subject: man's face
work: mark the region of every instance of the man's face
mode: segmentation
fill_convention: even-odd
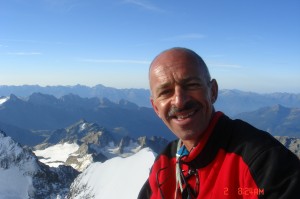
[[[160,56],[152,63],[149,76],[151,92],[152,92],[151,102],[154,109],[157,114],[177,137],[183,140],[197,140],[201,138],[202,133],[207,127],[212,115],[213,109],[213,103],[216,98],[217,92],[217,84],[214,80],[210,82],[205,78],[204,79],[203,69],[194,57],[184,52],[178,51],[163,54]]]

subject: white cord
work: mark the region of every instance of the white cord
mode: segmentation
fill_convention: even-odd
[[[181,171],[179,170],[181,170],[179,162],[179,158],[181,157],[179,153],[178,155],[176,152],[176,184],[175,195],[175,199],[177,198],[178,189],[178,185],[179,185],[181,193],[182,193],[183,189],[181,178],[181,174],[180,176]],[[180,140],[179,139],[177,146],[177,151],[179,151],[179,149],[180,149],[182,145],[182,141]]]

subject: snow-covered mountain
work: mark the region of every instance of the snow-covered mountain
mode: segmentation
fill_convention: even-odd
[[[116,137],[113,133],[95,123],[90,123],[84,120],[82,120],[66,128],[56,130],[42,143],[35,147],[34,152],[39,158],[41,162],[53,167],[56,167],[60,165],[67,165],[71,166],[77,170],[82,171],[93,162],[103,162],[114,157],[127,157],[132,155],[144,148],[149,147],[155,152],[158,153],[167,145],[168,141],[161,137],[156,137],[154,136],[149,138],[145,137],[141,137],[136,139],[127,136],[120,138]]]
[[[109,160],[103,163],[93,163],[82,173],[77,177],[71,186],[71,190],[69,194],[69,199],[87,199],[91,198],[98,199],[103,199],[107,198],[112,199],[119,199],[124,198],[132,199],[137,198],[139,191],[146,180],[149,174],[150,169],[153,163],[155,158],[155,154],[152,150],[148,148],[144,148],[134,155],[126,158],[116,157]]]
[[[25,148],[0,131],[0,199],[59,199],[63,198],[67,199],[76,198],[136,198],[137,194],[147,177],[156,154],[152,149],[148,148],[149,145],[156,150],[160,150],[167,144],[167,140],[154,137],[151,138],[143,137],[136,139],[125,137],[118,141],[111,137],[110,133],[96,124],[82,120],[77,123],[65,129],[60,129],[60,134],[65,135],[55,139],[55,132],[52,136],[49,143],[46,142],[36,147],[41,149],[32,152],[29,148]],[[93,157],[102,153],[106,155],[105,160],[103,163]],[[78,169],[83,173],[74,181],[75,177],[79,174]],[[113,191],[116,187],[123,192]],[[88,149],[83,151],[84,146]]]
[[[10,97],[0,97],[0,105],[4,103],[8,100],[9,100]]]
[[[99,199],[108,198],[112,199],[129,198],[137,198],[140,189],[147,178],[151,167],[156,155],[150,148],[144,148],[137,153],[127,158],[122,158],[118,157],[110,159],[103,163],[93,163],[77,177],[71,186],[71,190],[69,194],[69,199],[75,199],[88,198]],[[300,139],[283,137],[275,137],[281,142],[300,158]]]
[[[140,189],[147,178],[152,164],[157,153],[147,146],[160,148],[160,144],[164,145],[164,141],[160,139],[149,139],[143,137],[136,140],[126,137],[115,143],[108,139],[101,140],[102,131],[97,131],[101,128],[95,124],[81,121],[63,130],[67,134],[55,143],[40,145],[40,149],[35,152],[43,162],[51,166],[50,167],[38,161],[38,159],[29,149],[25,149],[2,132],[0,132],[0,199],[63,199],[61,198],[70,199],[97,199],[108,198],[112,199],[127,198],[136,198]],[[64,166],[68,161],[69,158],[78,156],[81,147],[80,143],[92,150],[92,147],[88,145],[92,143],[94,152],[97,150],[110,154],[106,161],[100,162],[86,158],[77,158],[77,161],[82,161],[79,168],[77,164],[70,165],[83,172],[78,175],[77,171],[71,167]],[[300,150],[300,139],[283,137],[275,137],[280,141],[300,158],[299,154]],[[84,154],[88,154],[84,157],[93,157],[87,149]],[[97,148],[95,143],[101,143]],[[94,136],[97,137],[92,139],[86,139]]]
[[[24,148],[5,134],[4,132],[0,131],[0,199],[52,199],[65,197],[69,191],[70,185],[78,174],[78,172],[71,167],[63,166],[56,168],[51,168],[39,162],[36,156],[29,150]]]
[[[121,158],[119,157],[110,159],[103,163],[93,163],[82,173],[76,178],[71,187],[71,190],[69,194],[70,199],[91,198],[97,199],[108,198],[112,199],[129,198],[137,198],[140,189],[147,178],[152,164],[157,154],[148,148],[145,148],[134,155],[126,158]],[[300,139],[283,137],[275,137],[280,141],[300,158]]]

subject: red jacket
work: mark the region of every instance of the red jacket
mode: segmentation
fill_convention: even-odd
[[[205,199],[239,198],[296,199],[300,199],[300,162],[298,158],[268,133],[259,130],[240,120],[232,120],[220,112],[217,112],[211,122],[199,144],[188,154],[178,159],[176,157],[178,140],[170,143],[167,147],[156,159],[153,165],[148,179],[141,190],[138,199],[166,199],[187,198],[187,191],[182,194],[176,179],[181,179],[183,189],[189,190],[190,198]],[[178,173],[185,176],[184,178],[176,177],[176,162],[180,162],[180,169]],[[189,188],[184,189],[187,183]]]

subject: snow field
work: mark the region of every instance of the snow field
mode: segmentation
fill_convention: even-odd
[[[72,153],[76,152],[79,148],[79,147],[77,144],[73,143],[65,143],[61,144],[57,144],[53,146],[51,146],[43,150],[38,150],[34,151],[35,155],[39,157],[44,157],[38,160],[52,167],[58,167],[59,165],[63,165],[67,159]]]
[[[103,163],[93,163],[77,178],[81,178],[80,183],[82,185],[86,184],[88,188],[87,190],[76,197],[77,199],[84,197],[84,195],[89,193],[95,196],[95,199],[99,199],[108,198],[112,199],[129,198],[137,198],[139,192],[142,186],[148,177],[150,169],[154,161],[155,157],[154,153],[149,148],[145,148],[140,151],[134,155],[126,158],[116,157],[109,160]]]

